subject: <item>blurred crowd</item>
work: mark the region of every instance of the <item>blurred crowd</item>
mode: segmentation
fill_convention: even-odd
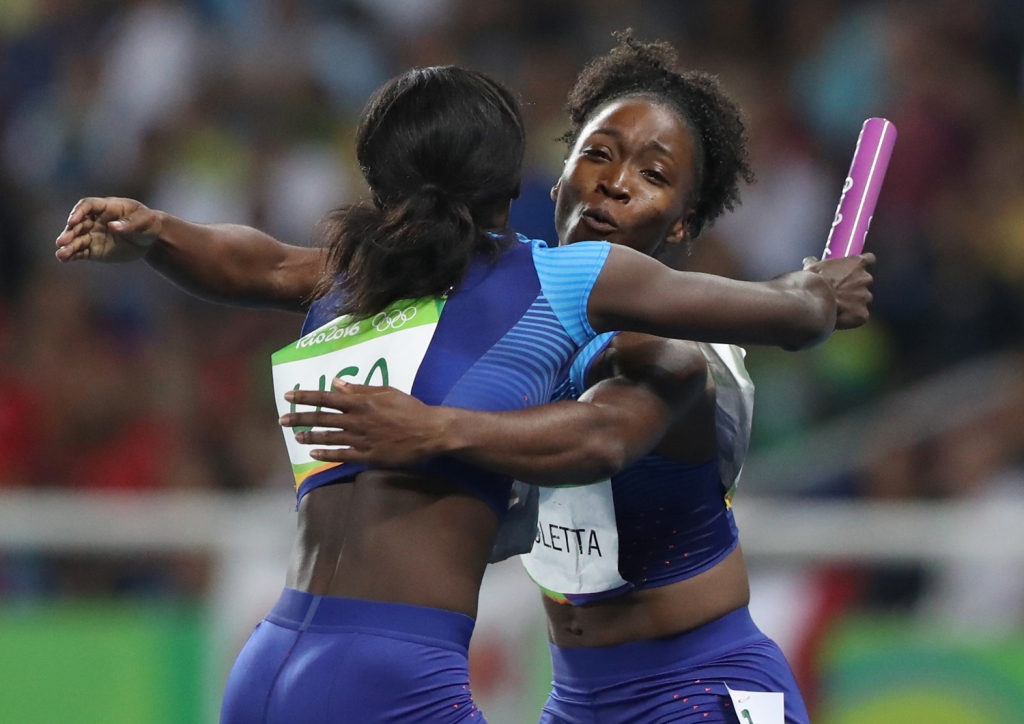
[[[360,197],[363,188],[352,158],[353,130],[361,104],[384,79],[411,66],[453,63],[488,71],[515,89],[524,103],[531,145],[523,193],[514,208],[513,225],[529,236],[554,240],[549,190],[562,165],[563,100],[583,62],[613,46],[612,31],[632,26],[641,39],[665,39],[675,44],[685,65],[715,72],[745,111],[757,183],[743,190],[743,204],[697,241],[687,262],[695,269],[752,279],[770,278],[821,252],[861,123],[875,114],[892,119],[901,133],[868,243],[878,257],[873,322],[800,356],[758,349],[748,358],[759,390],[755,445],[764,448],[968,358],[1019,347],[1024,329],[1024,5],[1015,0],[848,1],[844,0],[643,0],[140,0],[4,0],[0,18],[0,485],[124,490],[288,486],[289,475],[272,402],[268,355],[295,336],[302,320],[295,315],[215,306],[190,298],[143,265],[57,264],[52,245],[75,201],[82,196],[125,195],[196,222],[229,221],[255,225],[292,244],[315,244],[315,224],[327,210]],[[881,497],[934,495],[890,465],[883,474],[869,472],[856,490]],[[1009,434],[991,467],[1010,470],[1019,460],[1024,442]]]
[[[821,252],[863,119],[881,115],[895,122],[900,134],[867,246],[878,255],[872,322],[801,354],[754,348],[747,359],[757,385],[754,452],[782,449],[828,421],[880,400],[858,474],[821,477],[816,492],[889,500],[970,498],[993,507],[1024,496],[1024,29],[1024,4],[1017,0],[258,0],[0,0],[0,489],[118,491],[289,488],[291,478],[272,399],[269,355],[295,338],[302,318],[282,312],[244,310],[200,302],[141,264],[58,264],[52,243],[81,196],[127,196],[192,221],[250,223],[292,244],[316,244],[316,224],[326,211],[360,198],[364,189],[352,156],[353,133],[361,105],[383,80],[410,67],[454,62],[491,73],[517,91],[523,103],[531,144],[521,197],[513,207],[513,225],[525,235],[554,241],[550,188],[563,165],[564,99],[583,63],[613,46],[612,31],[633,27],[639,39],[672,41],[685,66],[715,72],[744,110],[757,183],[743,189],[743,203],[697,240],[684,263],[688,268],[748,279],[768,279]],[[943,623],[1008,631],[1024,624],[1024,574],[995,555],[989,565],[830,566],[787,573],[753,571],[758,614],[787,650],[812,706],[829,630],[850,610],[915,611]],[[200,556],[5,553],[0,558],[0,595],[197,595],[210,584],[210,561]],[[481,632],[474,657],[474,689],[491,704],[526,667]],[[929,404],[908,415],[890,397],[925,383]],[[517,604],[499,617],[506,624],[529,607]],[[507,639],[527,641],[523,622]]]

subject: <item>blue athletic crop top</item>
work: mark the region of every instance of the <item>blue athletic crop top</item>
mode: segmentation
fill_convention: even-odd
[[[713,567],[727,556],[738,544],[738,532],[732,511],[726,501],[726,487],[722,481],[717,456],[703,464],[689,465],[655,454],[649,454],[611,478],[616,526],[619,538],[619,574],[628,584],[615,590],[594,594],[567,595],[566,600],[577,605],[634,590],[663,586],[693,577]],[[579,397],[587,388],[586,380],[594,361],[603,353],[617,333],[601,334],[583,348],[571,365],[569,396]]]
[[[475,260],[463,283],[448,296],[430,344],[415,377],[411,394],[425,403],[488,411],[514,410],[549,402],[559,381],[564,382],[574,354],[596,336],[587,319],[587,308],[590,292],[605,263],[610,248],[607,242],[585,242],[549,249],[545,243],[517,235],[495,263],[482,257]],[[486,502],[501,519],[507,510],[512,479],[447,457],[439,457],[416,467],[422,472],[443,477]],[[311,490],[324,485],[351,481],[352,476],[369,469],[367,465],[346,463],[306,477],[297,491],[299,499]],[[334,319],[339,299],[333,292],[313,303],[302,328],[304,335]]]

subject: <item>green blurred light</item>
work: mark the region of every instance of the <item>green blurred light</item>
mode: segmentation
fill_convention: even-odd
[[[200,612],[195,607],[142,605],[62,603],[28,607],[0,606],[0,720],[22,724],[53,724],[58,721],[85,724],[196,724],[201,718],[204,629]]]

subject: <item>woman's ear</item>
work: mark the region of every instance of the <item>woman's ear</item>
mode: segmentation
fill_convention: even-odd
[[[665,239],[665,243],[674,245],[682,243],[687,239],[689,223],[695,213],[694,209],[689,209],[674,223]]]
[[[557,198],[559,190],[560,190],[561,178],[555,184],[551,189],[550,196],[552,200],[557,202]]]

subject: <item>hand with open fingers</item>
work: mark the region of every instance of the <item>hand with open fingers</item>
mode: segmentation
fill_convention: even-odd
[[[873,297],[869,289],[873,279],[867,267],[876,262],[875,254],[868,253],[848,257],[828,259],[821,261],[814,257],[808,257],[803,260],[803,270],[816,273],[827,279],[833,287],[837,306],[836,330],[857,328],[866,323],[870,316],[868,306]]]
[[[444,445],[448,408],[430,406],[409,395],[391,387],[350,384],[335,378],[330,391],[289,390],[284,399],[296,406],[315,407],[315,411],[287,413],[279,419],[281,426],[295,429],[297,442],[310,445],[340,445],[349,447],[337,449],[314,449],[310,454],[314,459],[329,462],[344,462],[368,464],[374,467],[404,467],[421,462],[444,452]],[[310,428],[330,428],[326,430],[315,430]]]
[[[112,198],[86,198],[79,201],[72,210],[64,230],[56,239],[56,257],[63,262],[85,260],[107,262],[119,262],[132,261],[142,257],[159,236],[161,229],[161,214],[150,209],[139,202],[130,199]]]

